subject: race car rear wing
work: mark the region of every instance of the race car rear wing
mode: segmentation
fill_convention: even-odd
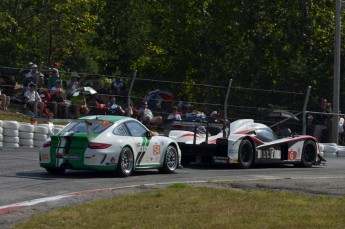
[[[194,133],[193,144],[197,143],[196,142],[196,139],[198,126],[204,126],[206,129],[206,134],[205,132],[206,137],[205,141],[207,144],[208,140],[209,132],[209,127],[216,127],[222,129],[223,129],[224,125],[223,123],[219,123],[203,122],[196,122],[178,121],[174,121],[170,124],[172,125],[183,126],[190,126],[194,127],[193,131]],[[225,131],[223,131],[223,137],[227,137],[225,135]]]

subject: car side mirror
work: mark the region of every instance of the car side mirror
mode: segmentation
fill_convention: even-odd
[[[153,132],[149,130],[149,131],[146,132],[146,136],[147,138],[151,138],[155,135],[154,134]]]

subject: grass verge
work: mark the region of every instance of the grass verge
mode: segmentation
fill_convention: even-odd
[[[15,228],[133,228],[260,228],[345,228],[345,198],[338,199],[322,196],[308,196],[286,192],[264,191],[247,191],[201,187],[193,187],[182,184],[176,184],[167,188],[133,195],[122,196],[118,198],[86,203],[78,206],[67,207],[47,213],[16,225]]]

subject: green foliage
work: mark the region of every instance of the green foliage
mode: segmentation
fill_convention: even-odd
[[[34,1],[25,0],[21,1],[0,1],[0,52],[0,65],[5,66],[21,67],[29,61],[39,63],[43,62],[46,67],[56,60],[62,64],[62,69],[66,71],[93,72],[111,75],[118,66],[124,76],[130,76],[136,69],[142,78],[217,85],[227,85],[231,78],[236,86],[283,90],[288,85],[292,91],[303,91],[311,84],[315,93],[331,98],[332,88],[335,22],[334,17],[335,2],[330,0],[321,1],[279,0],[270,1],[262,0],[254,1],[244,0],[238,1],[230,0],[174,0],[170,1],[160,0],[74,0],[49,1],[43,0]],[[192,99],[206,94],[205,102],[224,92],[197,89],[193,86],[170,86],[176,91],[178,97],[185,92],[190,93]],[[143,91],[152,90],[155,85],[142,86]],[[345,77],[341,77],[343,85]]]

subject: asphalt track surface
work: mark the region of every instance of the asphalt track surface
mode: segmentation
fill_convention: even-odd
[[[325,195],[337,198],[345,196],[345,158],[340,157],[334,158],[327,158],[326,164],[307,168],[300,168],[290,165],[260,165],[245,170],[232,166],[191,165],[182,169],[178,169],[175,174],[161,174],[156,170],[146,170],[136,171],[132,176],[125,178],[118,178],[109,173],[92,171],[68,171],[63,175],[51,175],[38,165],[38,148],[19,148],[17,149],[0,149],[0,228],[8,228],[15,223],[58,207],[73,205],[92,200],[116,197],[121,195],[134,193],[161,188],[174,183],[189,183],[193,185],[203,185],[228,188],[265,190],[265,189],[290,191],[312,195]]]

